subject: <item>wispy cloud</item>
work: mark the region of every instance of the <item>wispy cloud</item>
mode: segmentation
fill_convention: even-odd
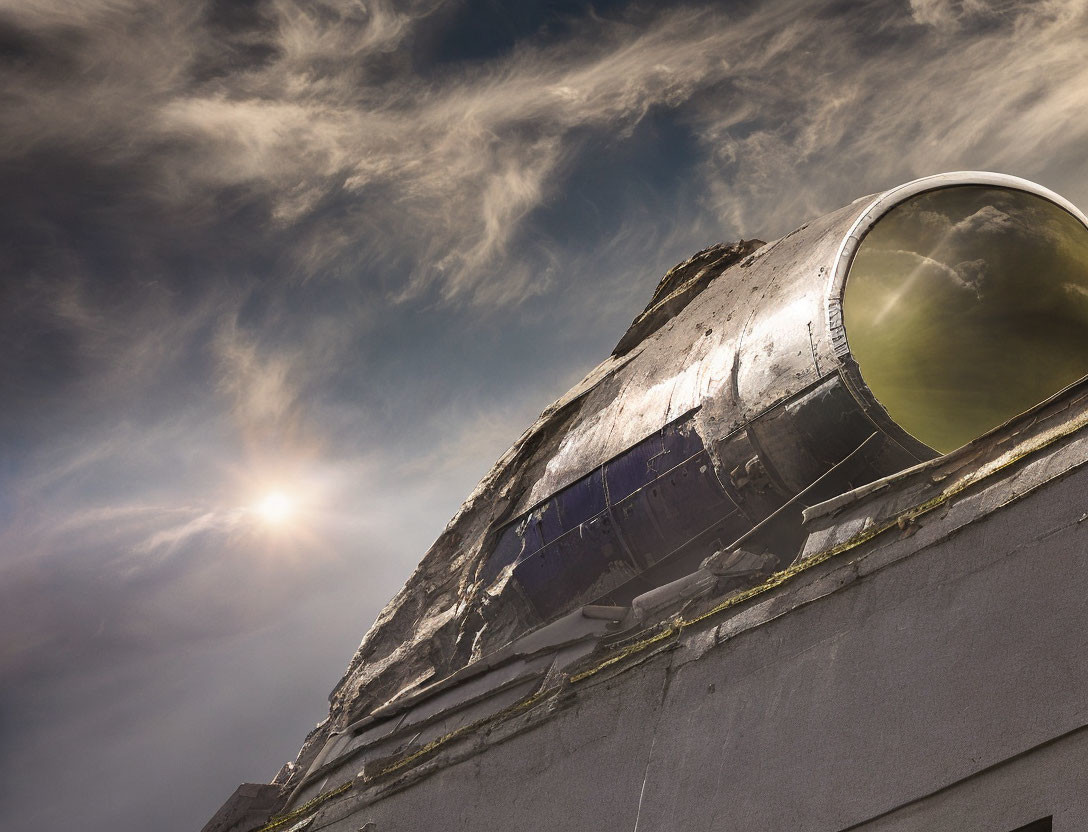
[[[13,91],[22,117],[4,130],[9,158],[47,142],[109,141],[115,156],[154,159],[146,185],[158,198],[202,205],[218,190],[244,187],[266,197],[273,225],[297,227],[300,240],[283,251],[303,275],[357,270],[365,257],[400,263],[401,278],[385,283],[390,297],[405,300],[433,289],[442,297],[491,304],[516,303],[550,288],[534,276],[540,264],[519,248],[536,211],[559,195],[590,130],[621,137],[654,109],[675,110],[695,127],[705,159],[704,185],[692,201],[731,228],[755,235],[797,220],[865,187],[970,161],[1042,173],[1081,142],[1088,71],[1079,59],[1085,21],[1082,5],[1068,0],[1014,5],[917,0],[908,6],[870,4],[851,16],[813,15],[810,4],[776,3],[743,18],[694,6],[662,11],[640,25],[590,18],[560,43],[522,45],[493,63],[453,66],[422,79],[403,58],[376,69],[372,61],[408,44],[438,4],[396,10],[383,3],[263,4],[252,38],[267,46],[258,60],[227,66],[209,80],[194,80],[193,71],[210,26],[207,14],[171,12],[133,3],[92,6],[65,26],[73,41],[66,54],[87,72],[80,81],[49,91],[27,70]],[[32,39],[59,41],[57,16],[46,8],[11,14]],[[954,44],[939,31],[954,24],[961,29]]]

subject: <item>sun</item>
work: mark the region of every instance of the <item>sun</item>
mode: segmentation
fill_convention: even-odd
[[[291,518],[295,510],[295,502],[282,491],[273,491],[264,495],[255,506],[256,513],[269,525],[282,525]]]

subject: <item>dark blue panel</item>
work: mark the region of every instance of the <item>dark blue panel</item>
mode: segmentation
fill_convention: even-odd
[[[529,523],[539,531],[542,544],[546,544],[559,537],[565,530],[562,526],[556,505],[556,500],[552,499],[539,506],[530,513]]]
[[[534,555],[520,562],[514,569],[513,576],[542,618],[547,619],[571,609],[581,603],[585,603],[627,581],[638,572],[627,559],[619,543],[610,519],[606,513],[601,514],[549,544]]]
[[[723,517],[734,512],[736,507],[726,494],[714,472],[708,454],[704,451],[668,472],[644,490],[647,496],[647,509],[652,515],[661,534],[662,548],[647,559],[655,561],[667,555],[698,535],[718,524]]]
[[[609,500],[613,506],[658,476],[662,471],[658,469],[664,462],[664,457],[661,434],[657,433],[635,445],[603,466]]]
[[[685,543],[718,523],[723,516],[734,511],[735,507],[716,478],[708,454],[704,451],[669,471],[613,507],[613,516],[623,538],[637,558],[648,564],[655,563]]]
[[[557,505],[560,521],[563,531],[575,529],[580,524],[602,512],[605,507],[605,500],[602,469],[598,468],[590,474],[564,489],[556,495],[555,501]]]
[[[540,549],[543,544],[537,524],[527,523],[521,518],[504,528],[499,536],[498,541],[483,570],[482,579],[487,582],[491,581],[507,566],[527,557]]]
[[[635,558],[646,564],[652,563],[660,557],[665,541],[656,523],[648,504],[648,494],[652,484],[630,495],[612,507],[612,515],[622,537]]]
[[[643,440],[600,468],[580,479],[511,524],[502,533],[483,571],[483,580],[492,581],[503,568],[540,555],[538,564],[516,570],[531,584],[525,590],[541,600],[542,608],[551,609],[559,602],[557,593],[569,600],[592,587],[617,559],[629,560],[609,519],[600,517],[606,506],[604,483],[607,479],[614,520],[637,561],[652,564],[693,535],[711,526],[732,507],[718,485],[708,461],[690,415]],[[700,454],[700,466],[671,475],[682,463]],[[551,585],[545,590],[539,582],[545,579],[568,582],[564,585]],[[689,504],[679,509],[660,502],[679,499]],[[576,531],[578,544],[563,539]]]

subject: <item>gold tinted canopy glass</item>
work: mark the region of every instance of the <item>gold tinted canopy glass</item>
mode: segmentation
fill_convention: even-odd
[[[1088,373],[1088,231],[1076,217],[1052,202],[1025,191],[970,184],[921,193],[892,208],[869,230],[858,248],[847,277],[843,306],[848,343],[866,384],[894,421],[917,439],[940,452],[950,451],[1022,412]]]

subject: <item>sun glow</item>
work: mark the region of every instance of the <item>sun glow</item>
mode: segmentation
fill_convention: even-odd
[[[273,491],[264,495],[255,506],[255,510],[262,520],[270,525],[281,525],[289,521],[295,512],[295,503],[288,495],[281,491]]]

